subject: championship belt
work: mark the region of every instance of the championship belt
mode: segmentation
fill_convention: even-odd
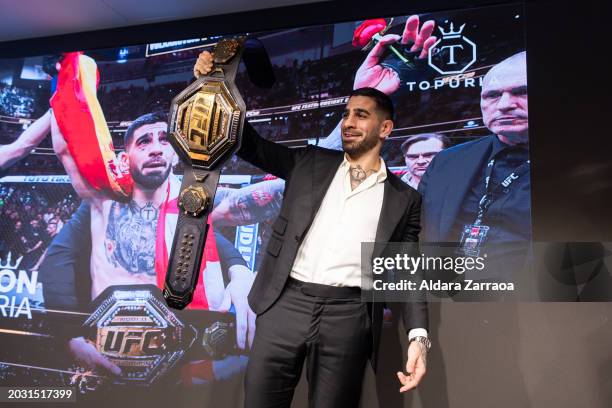
[[[167,307],[159,294],[158,288],[153,285],[129,285],[125,286],[111,286],[98,296],[94,304],[94,310],[84,323],[89,339],[100,353],[122,369],[122,374],[115,382],[128,384],[149,385],[156,381],[169,371],[184,357],[188,360],[219,359],[237,352],[234,314],[209,311],[191,311],[192,322],[181,320]]]
[[[245,104],[234,83],[241,55],[244,50],[244,38],[219,40],[214,49],[214,71],[198,79],[172,100],[169,127],[170,142],[183,162],[185,167],[178,203],[180,211],[173,242],[163,293],[164,298],[169,306],[176,309],[183,309],[191,302],[198,280],[207,230],[207,218],[212,208],[219,178],[222,163],[239,149],[241,135],[245,119]]]

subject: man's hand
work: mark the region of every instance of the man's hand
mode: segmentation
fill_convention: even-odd
[[[115,375],[121,375],[121,369],[110,361],[98,351],[94,345],[88,342],[82,337],[70,339],[68,347],[70,353],[78,363],[82,364],[86,369],[93,370],[98,370]]]
[[[419,31],[419,18],[416,14],[407,19],[404,31],[401,37],[397,35],[390,34],[383,36],[379,42],[373,47],[362,64],[357,71],[354,83],[354,89],[365,87],[373,87],[388,95],[392,94],[400,87],[401,83],[398,73],[394,70],[388,67],[383,67],[379,62],[387,46],[400,41],[401,44],[413,44],[410,50],[412,52],[422,50],[418,58],[422,59],[427,57],[433,44],[437,41],[436,37],[431,35],[435,27],[435,22],[432,20],[425,21]]]
[[[199,55],[197,60],[194,66],[193,71],[195,77],[198,78],[211,72],[213,67],[214,58],[213,54],[207,51],[202,51]]]
[[[256,314],[249,308],[247,297],[254,280],[254,274],[246,267],[242,265],[234,265],[228,269],[231,281],[226,288],[223,300],[218,311],[225,312],[229,311],[231,304],[234,304],[236,315],[236,328],[237,344],[240,349],[245,349],[247,338],[249,349],[252,345],[255,332],[255,326]]]
[[[414,388],[419,384],[426,372],[426,357],[427,351],[425,345],[417,341],[413,341],[409,343],[408,353],[408,357],[406,365],[406,369],[407,375],[401,372],[397,372],[398,378],[402,385],[399,391],[402,393]]]

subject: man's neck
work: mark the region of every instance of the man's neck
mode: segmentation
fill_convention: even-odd
[[[147,189],[135,183],[132,195],[132,200],[138,204],[143,205],[150,202],[155,206],[160,206],[166,198],[169,180],[165,180],[163,184],[155,189]]]
[[[350,168],[349,175],[352,190],[354,190],[369,176],[380,170],[381,166],[381,161],[379,151],[374,151],[370,150],[357,158],[346,153],[346,158],[349,163]]]
[[[376,152],[371,150],[358,157],[351,156],[350,154],[346,153],[346,158],[352,168],[358,166],[365,170],[379,171],[381,164],[379,152]]]
[[[503,143],[509,146],[523,147],[527,149],[528,149],[528,138],[526,137],[522,137],[510,138],[506,136],[501,135],[497,135],[498,139]]]

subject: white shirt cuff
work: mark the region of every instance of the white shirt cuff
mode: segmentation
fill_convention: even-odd
[[[426,329],[422,328],[414,328],[409,331],[408,336],[409,341],[418,336],[427,337],[428,337],[428,333]]]

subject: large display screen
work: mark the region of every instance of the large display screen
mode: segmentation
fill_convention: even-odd
[[[176,200],[182,169],[163,132],[171,100],[193,80],[193,67],[199,53],[211,49],[221,36],[81,51],[97,64],[99,79],[96,96],[102,110],[94,115],[107,124],[117,162],[126,164],[135,183],[133,192],[122,200],[106,189],[95,189],[76,158],[91,147],[85,134],[61,135],[48,102],[58,88],[57,71],[62,69],[60,54],[0,60],[0,342],[0,382],[4,385],[73,386],[80,402],[103,407],[113,400],[158,406],[176,401],[186,406],[214,403],[223,406],[240,406],[243,375],[253,332],[245,298],[267,247],[272,224],[282,204],[284,181],[264,172],[234,156],[224,164],[211,218],[214,232],[194,304],[182,312],[168,309],[160,294],[177,216]],[[357,87],[371,86],[391,95],[396,110],[393,130],[381,152],[386,166],[403,181],[424,194],[423,240],[477,243],[486,233],[488,242],[529,241],[531,237],[530,208],[530,179],[528,169],[505,185],[482,222],[488,229],[473,230],[480,197],[486,193],[484,166],[504,144],[515,147],[500,181],[528,159],[528,122],[524,15],[520,4],[366,20],[252,33],[265,44],[277,80],[270,90],[255,87],[242,66],[236,80],[247,107],[247,119],[262,137],[295,149],[312,145],[342,150],[339,125],[349,93]]]

